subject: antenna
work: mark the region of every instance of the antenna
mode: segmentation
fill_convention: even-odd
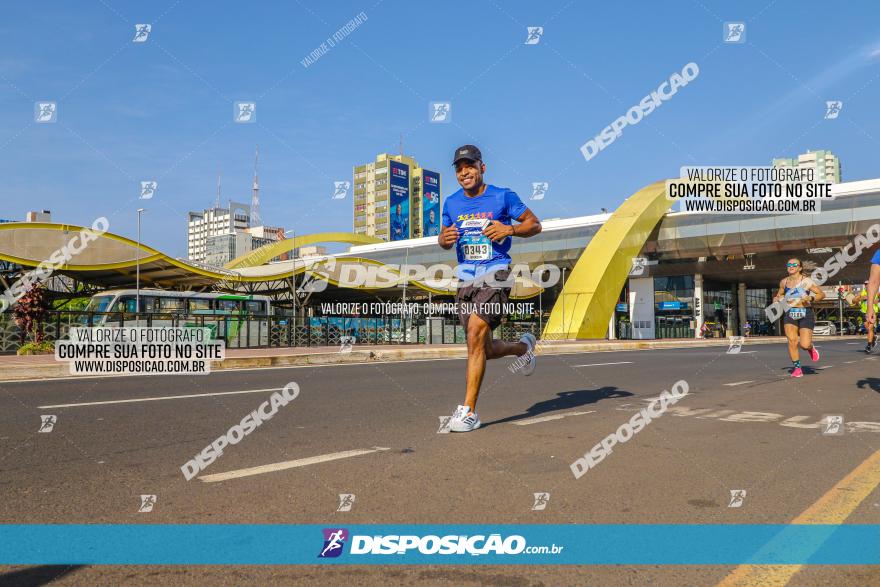
[[[258,163],[259,149],[257,144],[255,155],[254,167],[253,188],[251,206],[251,226],[261,226],[262,224],[260,214],[259,186],[258,173]]]
[[[218,165],[218,170],[217,191],[217,195],[215,204],[215,208],[218,209],[220,208],[221,194],[221,170]]]
[[[398,136],[400,136],[399,141],[399,153],[402,157],[403,155],[403,135],[402,133]]]

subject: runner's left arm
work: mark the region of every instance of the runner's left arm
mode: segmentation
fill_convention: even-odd
[[[507,225],[497,221],[492,221],[484,230],[482,233],[494,241],[500,241],[509,236],[515,236],[525,238],[533,236],[540,233],[542,229],[541,223],[538,217],[527,207],[517,219],[518,224]]]
[[[873,303],[871,303],[875,298],[880,288],[880,264],[876,263],[872,258],[872,263],[869,275],[867,290],[868,296],[868,300],[866,318],[866,322],[873,325],[876,321],[876,314]]]
[[[822,300],[826,297],[824,292],[814,283],[811,284],[808,291],[815,295],[811,296],[806,296],[812,298],[807,303],[813,303],[818,302]]]

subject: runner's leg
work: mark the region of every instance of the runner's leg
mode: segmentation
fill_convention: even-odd
[[[490,330],[488,339],[486,341],[486,358],[490,360],[500,358],[506,356],[520,356],[524,354],[528,351],[527,345],[521,342],[511,343],[492,338],[492,333]]]
[[[788,342],[788,348],[790,357],[793,362],[799,360],[798,337],[798,327],[794,324],[784,324],[784,332]]]
[[[813,362],[818,362],[820,358],[819,352],[818,351],[813,344],[813,329],[808,327],[800,329],[800,346],[809,352],[810,357]]]
[[[788,323],[783,325],[788,344],[788,349],[790,357],[795,369],[799,368],[800,366],[798,343],[798,329],[797,325]]]
[[[468,356],[466,380],[466,399],[464,403],[474,412],[485,371],[487,356],[487,344],[493,335],[488,323],[476,314],[471,314],[467,321],[467,342]]]
[[[800,339],[800,347],[805,350],[810,351],[813,347],[812,339],[813,331],[810,329],[800,329],[799,333]]]

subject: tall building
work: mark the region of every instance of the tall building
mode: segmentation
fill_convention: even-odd
[[[376,161],[353,167],[354,196],[353,201],[353,231],[358,234],[364,234],[388,241],[402,240],[439,234],[440,218],[440,173],[422,168],[415,159],[405,155],[394,155],[383,153],[377,156]]]
[[[816,182],[837,184],[841,182],[840,160],[830,151],[826,150],[815,150],[800,155],[796,158],[783,158],[773,159],[772,165],[776,168],[814,169],[814,178]]]
[[[239,231],[231,233],[207,236],[205,247],[205,253],[204,258],[200,260],[211,266],[220,267],[241,255],[252,250],[251,245],[252,239],[251,235],[243,231]]]
[[[206,240],[204,262],[217,267],[221,267],[232,260],[262,246],[284,239],[284,229],[279,227],[258,226],[223,234],[209,236]],[[272,260],[286,260],[288,255],[284,254]]]
[[[188,258],[197,261],[206,262],[207,248],[207,241],[209,237],[232,234],[250,228],[250,205],[230,201],[228,208],[222,208],[218,205],[200,212],[190,211],[188,219]]]

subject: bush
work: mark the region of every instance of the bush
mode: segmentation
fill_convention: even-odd
[[[23,345],[18,349],[17,354],[20,355],[31,355],[54,354],[54,343],[46,341],[40,343],[30,342]]]

